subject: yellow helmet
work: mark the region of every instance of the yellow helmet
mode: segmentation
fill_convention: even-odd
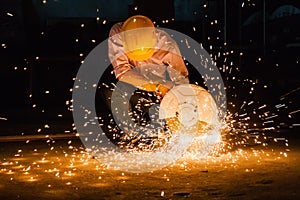
[[[150,19],[144,16],[140,15],[136,15],[129,18],[123,23],[122,28],[122,34],[123,44],[125,51],[126,55],[131,59],[136,61],[145,60],[149,58],[153,55],[156,42],[155,31],[154,25]]]

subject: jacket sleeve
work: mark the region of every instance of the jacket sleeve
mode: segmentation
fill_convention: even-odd
[[[170,79],[177,84],[182,84],[189,83],[188,76],[188,71],[185,64],[183,59],[180,53],[179,49],[175,43],[176,46],[174,50],[176,51],[174,52],[170,52],[171,55],[169,56],[171,57],[168,68],[167,69]]]
[[[162,42],[161,46],[163,50],[167,52],[163,60],[164,64],[168,65],[167,69],[170,79],[177,84],[180,84],[189,83],[188,76],[188,71],[180,52],[180,50],[178,46],[174,40],[170,37],[170,35],[163,31],[162,31],[160,35],[160,41]]]
[[[109,34],[108,45],[108,50],[109,58],[112,64],[114,69],[114,73],[117,79],[120,79],[124,73],[125,74],[128,71],[133,67],[129,62],[128,58],[125,53],[121,38],[121,34],[120,34],[122,23],[116,23],[111,29]]]

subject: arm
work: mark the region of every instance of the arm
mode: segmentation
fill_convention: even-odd
[[[181,55],[180,50],[178,46],[174,40],[173,40],[169,34],[164,31],[160,30],[159,33],[159,44],[158,44],[162,52],[166,52],[162,59],[163,63],[167,66],[167,70],[171,81],[178,85],[179,84],[187,84],[189,83],[188,74],[189,74],[187,68]]]

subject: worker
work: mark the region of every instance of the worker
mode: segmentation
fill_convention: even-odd
[[[127,109],[134,122],[141,126],[146,126],[151,120],[148,113],[151,106],[158,103],[170,89],[178,84],[189,84],[188,71],[181,56],[180,51],[176,43],[169,34],[162,30],[156,29],[153,23],[148,17],[140,15],[136,15],[128,18],[125,22],[120,22],[113,25],[109,33],[108,48],[109,57],[113,67],[113,72],[116,79],[122,83],[118,91],[124,93],[119,95],[121,98],[127,90],[136,91],[132,95],[129,104],[125,109]],[[103,98],[109,108],[111,105],[112,88],[102,92]],[[119,106],[126,105],[120,102]]]
[[[164,31],[155,29],[153,22],[147,17],[140,15],[129,17],[124,23],[118,23],[113,26],[110,31],[108,44],[109,50],[109,57],[114,68],[114,73],[117,79],[147,91],[154,91],[158,89],[163,95],[176,84],[188,83],[188,71],[181,56],[179,49],[175,41]],[[165,80],[164,84],[158,85],[158,87],[152,87],[156,84],[150,84],[145,78],[145,74],[143,74],[143,70],[139,70],[141,73],[133,73],[132,68],[144,67],[145,66],[149,67],[149,65],[162,66],[161,70],[156,69],[151,72],[164,79],[168,71],[170,80]]]

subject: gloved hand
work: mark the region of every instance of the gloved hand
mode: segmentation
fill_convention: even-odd
[[[162,99],[170,89],[168,86],[160,84],[159,83],[156,87],[156,91],[155,91],[157,96],[161,97]]]
[[[166,81],[165,83],[161,84],[156,84],[148,83],[143,85],[142,88],[144,90],[151,92],[155,92],[157,96],[161,97],[162,99],[168,91],[174,86],[174,83],[170,81]]]
[[[158,84],[146,83],[148,84],[144,84],[141,88],[143,90],[150,92],[155,92],[156,90],[156,88]]]

